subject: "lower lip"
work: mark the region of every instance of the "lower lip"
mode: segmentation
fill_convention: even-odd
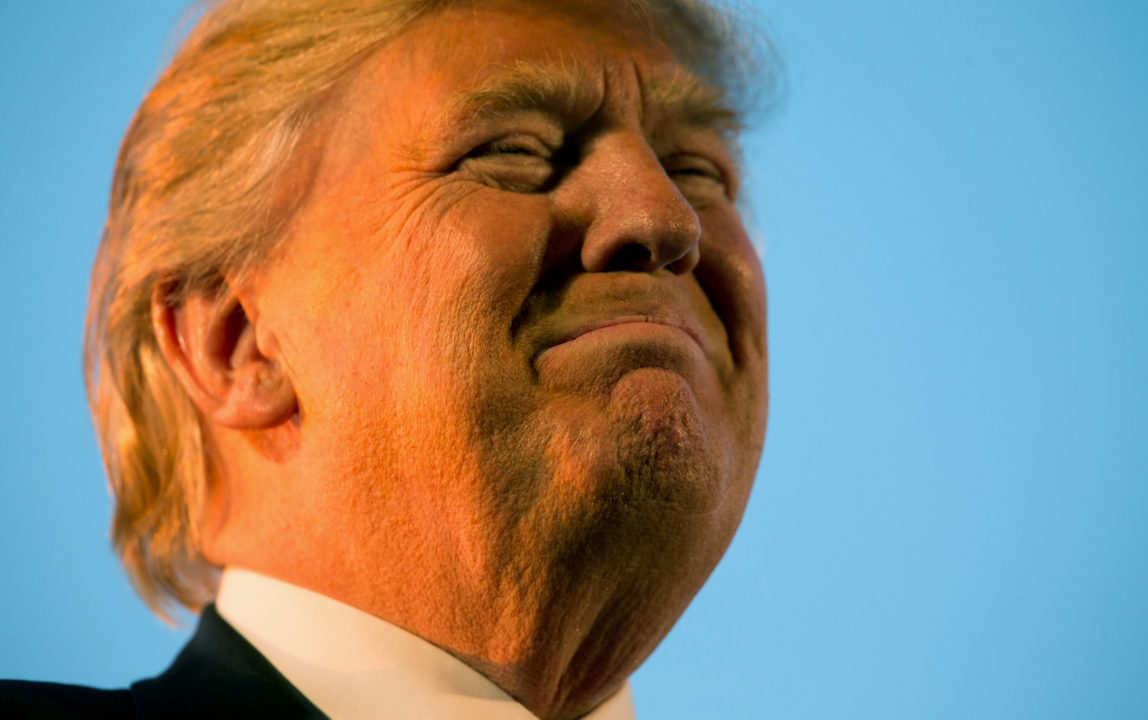
[[[536,359],[536,365],[540,371],[550,364],[564,365],[570,361],[590,367],[597,366],[603,369],[610,365],[647,364],[671,368],[682,368],[704,358],[704,352],[695,338],[688,332],[675,326],[645,321],[633,321],[614,324],[595,328],[543,350]]]

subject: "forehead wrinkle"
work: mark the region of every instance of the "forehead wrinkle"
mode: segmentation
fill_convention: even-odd
[[[452,123],[460,119],[471,122],[494,119],[522,112],[541,111],[563,117],[582,116],[588,118],[605,99],[610,74],[605,68],[595,70],[568,58],[552,62],[519,60],[479,85],[452,98],[444,119]],[[727,103],[724,92],[681,67],[671,74],[643,77],[641,72],[635,72],[639,93],[642,99],[641,115],[654,117],[659,124],[676,123],[696,128],[714,129],[731,138],[741,130],[741,115]]]
[[[451,118],[463,118],[471,122],[493,119],[527,111],[543,111],[557,116],[566,117],[588,114],[599,104],[604,92],[603,84],[584,64],[562,59],[552,62],[519,60],[476,87],[452,98],[446,117]]]

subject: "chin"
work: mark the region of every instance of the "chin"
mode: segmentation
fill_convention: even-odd
[[[728,454],[721,430],[700,404],[691,386],[678,374],[666,370],[646,369],[628,374],[615,385],[608,407],[614,457],[624,487],[634,499],[652,501],[683,514],[711,513],[722,505],[728,488]]]

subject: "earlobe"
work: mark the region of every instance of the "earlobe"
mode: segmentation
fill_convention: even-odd
[[[176,298],[171,284],[159,284],[153,291],[151,306],[152,325],[160,351],[192,401],[210,422],[224,427],[249,430],[274,427],[290,419],[296,412],[297,402],[292,385],[275,353],[277,349],[272,339],[260,338],[252,321],[236,294],[227,286],[216,292],[195,292]]]

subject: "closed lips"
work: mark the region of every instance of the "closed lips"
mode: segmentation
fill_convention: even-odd
[[[609,328],[623,326],[657,325],[674,329],[684,332],[701,348],[702,341],[698,333],[687,324],[672,317],[642,315],[634,314],[586,322],[567,333],[561,335],[553,342],[546,344],[550,347],[574,340],[590,333]]]

